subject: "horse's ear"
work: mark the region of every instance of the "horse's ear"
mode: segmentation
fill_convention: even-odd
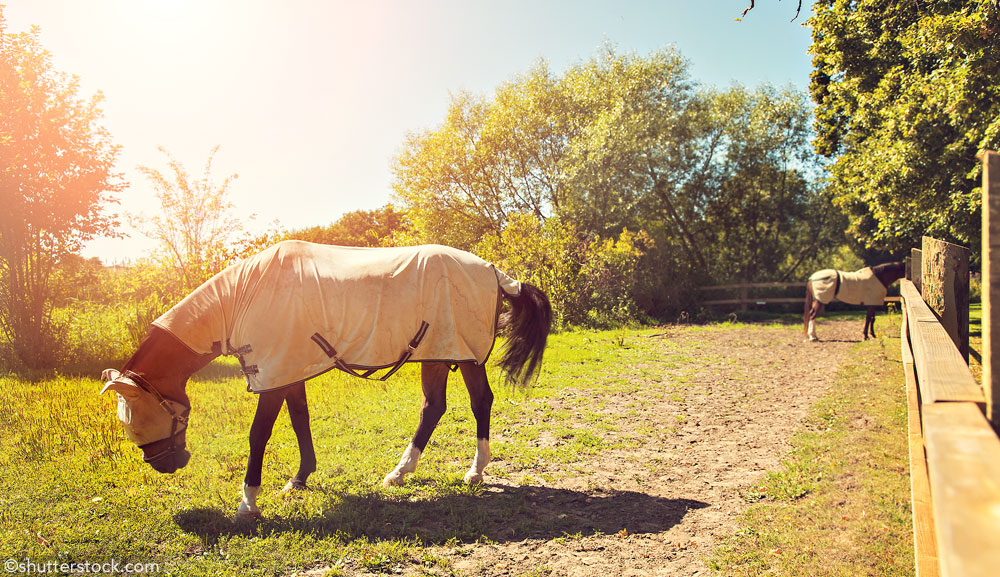
[[[110,390],[119,394],[128,401],[134,401],[140,397],[140,389],[133,384],[120,380],[114,380],[106,383],[100,393],[102,395]]]

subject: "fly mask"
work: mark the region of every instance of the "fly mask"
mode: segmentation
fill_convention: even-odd
[[[117,417],[123,425],[128,438],[144,452],[144,460],[159,472],[171,473],[186,465],[191,455],[185,449],[185,438],[190,407],[180,402],[165,398],[142,376],[127,370],[123,373],[113,369],[107,369],[101,374],[106,383],[100,394],[113,390],[118,396]],[[164,445],[163,441],[170,441],[157,452],[150,454],[159,445]]]

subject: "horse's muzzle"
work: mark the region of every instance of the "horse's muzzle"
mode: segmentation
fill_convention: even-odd
[[[165,474],[170,474],[183,467],[190,461],[190,452],[184,449],[171,451],[162,453],[152,458],[143,458],[155,471]]]

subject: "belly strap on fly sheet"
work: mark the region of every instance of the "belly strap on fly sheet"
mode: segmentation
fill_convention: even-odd
[[[360,373],[355,370],[343,362],[335,348],[317,331],[311,338],[324,352],[327,356],[334,360],[334,366],[339,369],[353,376],[368,379],[380,368],[373,368]],[[426,334],[429,325],[426,321],[422,321],[421,325],[416,334],[407,346],[407,348],[395,364],[391,366],[390,370],[384,375],[375,380],[385,381],[403,366],[412,356]]]

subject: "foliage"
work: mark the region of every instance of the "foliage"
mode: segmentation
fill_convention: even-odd
[[[520,215],[530,214],[538,220],[557,219],[553,232],[572,222],[572,237],[614,239],[627,230],[643,230],[650,240],[634,270],[638,279],[629,288],[629,297],[645,311],[662,317],[686,307],[692,300],[691,289],[699,284],[785,280],[799,275],[845,242],[843,216],[833,208],[822,186],[823,167],[809,144],[811,111],[805,96],[789,88],[781,90],[765,85],[752,90],[736,85],[727,90],[700,89],[689,79],[687,62],[672,48],[643,56],[617,53],[610,45],[593,58],[554,76],[543,62],[497,89],[492,98],[462,94],[455,98],[442,126],[410,138],[396,160],[395,192],[411,216],[419,240],[453,244],[465,248],[498,240]],[[556,250],[548,258],[559,262],[571,242],[540,244]],[[566,290],[578,295],[580,288],[568,284]]]
[[[499,233],[510,215],[522,212],[541,216],[548,203],[558,205],[557,165],[563,152],[565,135],[552,127],[554,117],[563,118],[553,108],[561,105],[553,78],[543,62],[526,75],[500,86],[493,102],[465,92],[453,96],[444,124],[437,129],[409,135],[394,163],[395,173],[394,190],[424,242],[437,242],[470,249],[486,232]]]
[[[218,147],[213,148],[206,163],[202,177],[194,180],[182,164],[162,148],[158,149],[168,157],[169,174],[148,166],[140,166],[139,170],[150,180],[160,204],[161,213],[150,217],[135,217],[147,234],[160,242],[161,253],[157,256],[163,265],[173,270],[183,281],[183,289],[191,291],[228,264],[231,253],[227,250],[242,229],[241,223],[233,214],[233,205],[228,198],[230,184],[239,176],[235,174],[226,177],[220,185],[212,181],[211,166]]]
[[[114,235],[115,219],[104,211],[113,201],[112,195],[122,189],[124,183],[113,167],[119,151],[104,128],[100,126],[102,94],[84,100],[79,94],[79,80],[53,69],[50,55],[41,47],[37,27],[28,32],[13,34],[7,31],[0,5],[0,206],[0,328],[12,345],[17,358],[30,367],[52,366],[58,359],[60,329],[52,319],[52,302],[58,296],[52,283],[53,267],[70,253],[78,251],[84,242],[98,235]]]
[[[318,226],[286,232],[281,236],[285,239],[295,239],[324,244],[347,246],[370,247],[388,246],[394,244],[397,237],[406,234],[409,228],[406,214],[397,210],[391,203],[375,210],[359,210],[346,213],[335,222],[327,226]]]
[[[831,188],[837,203],[850,214],[852,234],[867,245],[893,251],[919,245],[921,235],[929,235],[978,248],[980,199],[977,152],[1000,145],[1000,22],[998,3],[993,0],[957,1],[818,0],[811,20],[814,69],[810,89],[816,104],[816,150],[835,159],[831,169]]]
[[[500,235],[487,235],[475,248],[475,252],[514,277],[539,287],[549,296],[558,325],[597,326],[616,326],[637,320],[640,316],[631,295],[637,277],[636,270],[640,258],[649,248],[651,241],[646,233],[632,233],[626,229],[615,239],[584,235],[573,225],[553,218],[542,221],[532,214],[514,214]]]
[[[790,88],[778,90],[766,84],[751,91],[737,85],[723,92],[709,91],[705,93],[711,117],[707,127],[706,185],[700,193],[702,219],[692,218],[691,230],[701,255],[696,262],[705,266],[713,280],[724,282],[786,281],[809,272],[808,268],[829,257],[828,252],[843,243],[843,217],[830,203],[829,195],[820,185],[821,168],[809,145],[809,127],[810,111],[804,95]]]

